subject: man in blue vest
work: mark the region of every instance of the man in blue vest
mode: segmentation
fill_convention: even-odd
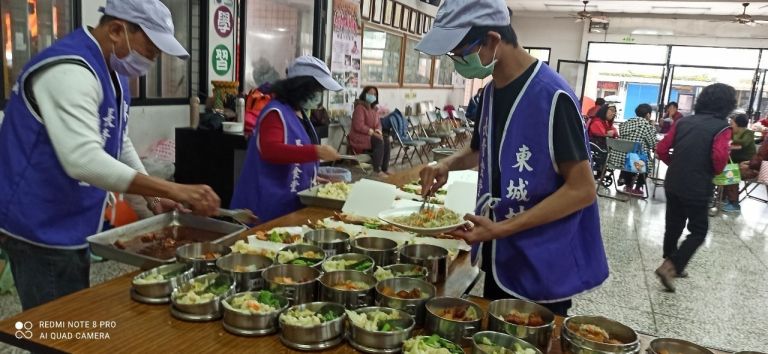
[[[473,245],[473,262],[481,255],[481,268],[486,272],[484,296],[492,299],[512,297],[540,303],[559,315],[566,315],[574,296],[600,286],[608,276],[608,268],[601,236],[599,218],[584,126],[579,110],[579,101],[565,80],[543,63],[528,54],[519,44],[511,23],[511,13],[503,0],[454,0],[444,2],[437,14],[434,27],[415,48],[432,56],[447,55],[453,60],[457,72],[467,79],[483,79],[492,74],[493,80],[485,89],[478,110],[480,114],[470,146],[433,166],[426,167],[421,173],[423,191],[430,194],[446,182],[449,171],[479,167],[478,194],[476,214],[464,217],[474,223],[474,228],[453,233]]]
[[[216,214],[220,201],[209,186],[176,184],[148,176],[126,132],[130,101],[129,79],[146,75],[161,52],[182,58],[190,56],[176,39],[170,11],[158,0],[108,0],[100,24],[94,28],[82,28],[61,39],[29,61],[13,87],[0,132],[0,247],[7,252],[23,309],[28,309],[89,286],[89,258],[86,237],[101,231],[108,191],[145,196],[151,211],[158,213],[186,205],[195,213],[209,215]]]

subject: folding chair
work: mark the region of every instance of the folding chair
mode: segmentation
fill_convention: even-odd
[[[427,135],[430,136],[440,138],[440,144],[441,146],[445,145],[451,148],[454,148],[452,141],[456,136],[456,132],[453,132],[453,127],[451,123],[444,119],[435,111],[427,111],[425,116],[427,120],[426,122],[430,128],[432,134]],[[451,128],[447,128],[445,123],[449,124]]]
[[[455,145],[464,147],[467,136],[468,138],[469,127],[465,112],[463,108],[459,107],[455,112],[454,110],[455,119],[458,123],[454,130],[456,134]]]
[[[766,191],[766,195],[768,195],[768,185],[759,182],[755,179],[751,180],[744,180],[745,186],[740,190],[740,194],[744,193],[744,196],[740,198],[740,202],[744,201],[747,198],[760,201],[764,203],[768,203],[768,200],[762,198],[755,195],[756,190],[760,185],[764,186]]]
[[[606,139],[607,153],[608,157],[602,167],[600,176],[605,176],[607,170],[623,170],[624,168],[623,163],[620,167],[613,164],[610,157],[612,152],[626,154],[634,151],[636,142],[625,140],[608,138]],[[609,194],[600,194],[602,184],[598,182],[597,189],[597,194],[600,196],[624,202],[630,201],[631,197],[627,194],[625,199],[613,196]],[[644,197],[641,199],[646,199],[648,196],[647,182],[644,191]],[[637,181],[634,178],[633,181],[627,182],[633,184]],[[617,187],[615,180],[615,178],[612,184]],[[616,188],[617,192],[618,194],[618,188]]]
[[[413,166],[413,158],[418,157],[420,162],[424,163],[420,150],[426,145],[426,142],[413,139],[408,133],[408,125],[404,117],[400,114],[394,115],[390,115],[390,121],[392,126],[391,135],[395,137],[394,142],[400,146],[393,161],[396,165],[401,153],[404,154],[401,163],[405,164],[406,159],[410,165]],[[409,150],[411,151],[409,156]]]

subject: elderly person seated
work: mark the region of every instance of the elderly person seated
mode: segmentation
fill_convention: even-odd
[[[735,163],[740,163],[748,161],[755,155],[756,151],[755,136],[753,131],[747,128],[749,123],[749,119],[747,115],[742,113],[738,113],[731,117],[730,124],[732,131],[732,137],[730,158]],[[739,187],[737,183],[736,185],[724,186],[724,194],[727,199],[726,203],[721,209],[726,212],[740,212],[739,197]]]
[[[641,104],[635,108],[636,117],[628,120],[620,125],[619,130],[619,134],[622,140],[633,141],[641,144],[648,157],[652,156],[656,143],[656,131],[651,119],[652,111],[652,107],[648,104]],[[643,196],[643,192],[642,188],[645,186],[647,173],[634,173],[626,171],[622,171],[617,182],[620,186],[624,185],[623,192],[629,194],[637,196]],[[608,159],[610,165],[617,166],[624,166],[627,154],[619,152],[612,151]],[[646,171],[651,171],[653,168],[652,161],[649,159]]]

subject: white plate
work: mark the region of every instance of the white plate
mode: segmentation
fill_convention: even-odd
[[[353,238],[358,237],[377,237],[391,239],[398,243],[399,247],[406,243],[423,244],[433,244],[450,250],[453,249],[470,252],[471,248],[467,243],[462,240],[448,239],[440,239],[432,237],[417,237],[414,233],[406,232],[397,232],[377,230],[371,230],[359,225],[347,224],[328,218],[322,221],[326,228],[335,229],[340,229],[350,234]]]
[[[394,221],[393,219],[397,217],[407,216],[419,211],[420,206],[410,206],[412,207],[407,207],[392,209],[379,213],[379,218],[384,221],[405,230],[424,235],[434,235],[449,232],[457,229],[467,224],[467,221],[461,220],[461,222],[453,225],[433,228],[421,228],[405,225]],[[431,205],[427,205],[431,207],[441,207],[443,206]]]

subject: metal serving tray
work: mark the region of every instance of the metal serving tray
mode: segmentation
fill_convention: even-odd
[[[226,234],[212,242],[228,246],[235,242],[238,235],[245,230],[245,226],[230,223],[214,219],[188,214],[183,214],[175,211],[168,213],[157,215],[134,223],[87,237],[88,242],[93,253],[99,256],[119,262],[137,266],[143,269],[149,269],[164,264],[176,262],[175,257],[167,259],[159,259],[117,248],[113,244],[116,240],[128,241],[150,232],[158,231],[169,226],[184,226]]]
[[[346,202],[343,200],[339,200],[319,197],[317,196],[320,186],[316,186],[309,189],[299,192],[298,195],[302,204],[306,206],[323,208],[335,210],[341,210]]]

